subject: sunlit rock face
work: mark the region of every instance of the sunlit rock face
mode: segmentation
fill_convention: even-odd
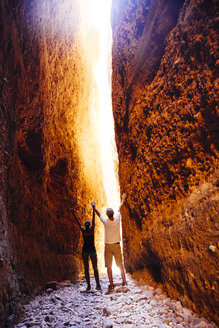
[[[217,114],[218,86],[216,79],[216,68],[218,70],[216,1],[144,1],[121,1],[113,0],[113,78],[112,82],[113,92],[113,105],[119,161],[119,175],[121,191],[127,193],[126,207],[123,211],[123,232],[126,269],[131,272],[141,269],[148,273],[148,278],[161,283],[170,296],[178,298],[185,304],[210,319],[218,322],[218,242],[216,237],[218,228],[218,174],[216,170],[218,163],[218,118]]]
[[[10,303],[16,302],[18,292],[30,291],[50,280],[74,279],[82,272],[81,251],[82,240],[79,229],[72,216],[67,210],[70,206],[74,208],[82,223],[92,215],[91,201],[95,200],[99,208],[105,198],[102,183],[102,175],[96,129],[96,113],[93,107],[96,100],[93,72],[98,56],[98,40],[95,31],[89,33],[89,38],[86,33],[90,27],[87,19],[81,17],[83,1],[18,1],[10,2],[2,0],[0,6],[0,28],[3,33],[0,40],[1,104],[1,150],[0,154],[1,164],[0,180],[1,184],[0,205],[0,290],[0,322],[3,322],[3,315],[8,313],[8,297]]]

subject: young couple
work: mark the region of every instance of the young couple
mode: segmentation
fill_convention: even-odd
[[[101,290],[97,265],[97,257],[94,242],[95,215],[95,212],[99,217],[104,226],[105,234],[105,247],[104,251],[105,265],[110,283],[108,288],[109,292],[114,290],[112,270],[112,261],[114,256],[117,266],[121,269],[122,282],[122,286],[127,285],[123,263],[123,261],[120,243],[121,239],[120,230],[120,225],[121,217],[120,210],[123,205],[126,198],[126,194],[123,194],[121,203],[118,210],[118,212],[115,216],[112,208],[108,208],[106,211],[107,218],[103,217],[97,209],[94,202],[92,202],[93,212],[92,222],[92,226],[90,228],[90,220],[85,221],[85,228],[82,226],[80,221],[77,216],[72,209],[70,209],[78,224],[80,228],[83,235],[84,242],[82,251],[82,255],[84,264],[85,276],[87,284],[87,292],[91,289],[90,283],[89,268],[89,256],[93,266],[94,274],[96,282],[96,289]]]

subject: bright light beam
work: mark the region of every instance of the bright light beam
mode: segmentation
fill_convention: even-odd
[[[83,19],[85,22],[90,21],[90,29],[94,28],[98,34],[99,44],[99,56],[98,61],[93,73],[95,78],[97,88],[98,100],[96,104],[99,120],[99,128],[98,126],[102,161],[104,186],[108,202],[107,207],[113,207],[116,212],[120,201],[120,194],[119,187],[115,170],[115,164],[118,160],[115,142],[114,127],[114,122],[112,112],[111,89],[111,84],[112,62],[111,58],[112,44],[111,15],[111,0],[80,0],[80,6],[83,13]]]
[[[101,17],[99,26],[100,48],[100,54],[95,73],[99,96],[99,137],[101,150],[104,185],[108,203],[107,207],[113,207],[116,212],[120,201],[120,196],[119,187],[115,170],[115,162],[118,161],[115,142],[114,127],[114,122],[112,113],[111,90],[111,80],[112,64],[111,60],[112,38],[110,14],[111,10],[111,0],[95,0],[102,5],[102,15],[99,11]],[[103,6],[104,2],[105,6]]]
[[[112,43],[111,17],[111,0],[96,0],[90,1],[88,0],[89,5],[88,7],[89,13],[95,27],[98,31],[99,37],[99,59],[94,73],[96,78],[96,82],[98,91],[98,101],[99,123],[99,135],[103,172],[103,181],[108,203],[106,207],[112,207],[116,213],[120,202],[120,191],[116,172],[115,163],[118,162],[117,151],[115,142],[114,123],[112,111],[111,90],[112,57],[111,59]],[[112,268],[114,273],[120,273],[119,269],[113,261],[113,266]]]

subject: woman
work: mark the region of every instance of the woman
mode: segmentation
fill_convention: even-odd
[[[84,242],[82,250],[82,254],[84,266],[85,276],[87,284],[87,288],[86,291],[90,291],[91,289],[90,281],[89,268],[89,257],[90,257],[92,264],[94,272],[94,274],[96,282],[96,288],[97,290],[101,290],[101,286],[100,285],[98,269],[97,264],[97,256],[95,247],[94,243],[94,239],[95,217],[95,212],[94,207],[92,204],[93,210],[92,226],[90,228],[90,221],[88,220],[85,221],[85,228],[82,226],[80,221],[74,212],[73,209],[69,209],[69,210],[73,215],[77,222],[79,226],[83,236]]]

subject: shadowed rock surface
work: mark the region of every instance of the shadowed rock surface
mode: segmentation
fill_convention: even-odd
[[[123,231],[126,268],[131,272],[141,269],[148,273],[148,278],[162,283],[165,289],[171,296],[179,299],[194,310],[218,322],[218,239],[218,219],[219,215],[218,196],[218,112],[218,82],[216,78],[216,72],[218,68],[218,40],[217,36],[218,18],[218,7],[215,1],[192,1],[180,1],[113,1],[113,105],[119,161],[119,178],[121,189],[128,194],[126,207],[123,211]]]

